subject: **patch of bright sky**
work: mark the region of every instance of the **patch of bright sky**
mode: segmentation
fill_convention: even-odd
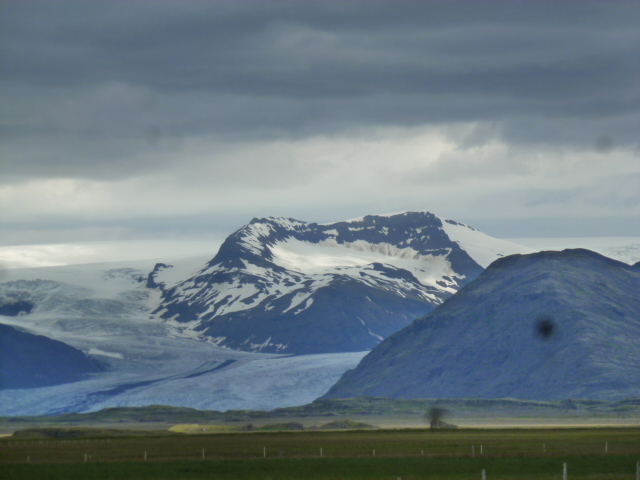
[[[123,261],[131,261],[153,259],[165,262],[173,258],[210,254],[212,259],[217,252],[221,242],[211,241],[155,241],[129,241],[72,243],[64,244],[4,246],[0,247],[0,264],[7,269],[41,267]]]
[[[61,213],[79,220],[111,222],[115,219],[208,213],[212,215],[235,215],[248,220],[256,216],[293,216],[306,221],[315,221],[319,204],[324,211],[336,212],[336,220],[385,211],[426,209],[451,219],[482,217],[521,218],[555,215],[560,211],[565,215],[584,215],[585,209],[592,215],[636,214],[634,179],[638,168],[637,157],[626,151],[611,152],[604,163],[599,153],[571,151],[530,152],[526,147],[510,146],[494,138],[483,144],[466,147],[453,138],[451,131],[463,129],[459,124],[455,129],[431,127],[411,128],[375,128],[350,136],[321,136],[299,140],[256,142],[245,145],[227,145],[198,138],[187,140],[179,154],[181,159],[180,169],[154,170],[140,176],[123,180],[55,179],[34,179],[24,183],[0,187],[0,200],[5,207],[1,219],[12,224],[34,224],[41,217],[53,222]],[[246,165],[243,169],[232,168],[238,164]],[[44,241],[24,242],[19,243],[48,243]]]

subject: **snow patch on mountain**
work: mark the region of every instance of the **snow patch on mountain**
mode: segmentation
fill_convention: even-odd
[[[474,228],[451,220],[443,220],[443,229],[452,240],[459,244],[461,248],[467,252],[478,264],[485,268],[498,258],[514,254],[525,254],[532,253],[536,250],[518,244],[488,236]]]
[[[337,243],[333,238],[316,243],[305,242],[290,238],[269,247],[275,264],[289,270],[306,274],[348,274],[348,267],[364,267],[375,263],[388,264],[412,272],[422,284],[435,286],[445,276],[453,276],[457,274],[451,269],[451,264],[443,256],[422,255],[417,251],[409,247],[403,248],[387,243],[372,243],[361,240],[351,242]],[[352,270],[357,277],[360,272]]]

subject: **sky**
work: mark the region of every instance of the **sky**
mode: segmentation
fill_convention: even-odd
[[[636,1],[431,1],[257,1],[140,1],[6,1],[0,7],[0,246],[118,241],[217,242],[256,217],[285,216],[309,222],[327,223],[370,214],[422,209],[472,225],[495,237],[640,236],[640,3]]]

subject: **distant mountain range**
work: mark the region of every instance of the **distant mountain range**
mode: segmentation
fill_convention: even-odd
[[[388,338],[370,352],[355,369],[348,371],[324,398],[342,398],[367,396],[397,398],[511,398],[553,400],[573,398],[592,399],[618,399],[640,395],[640,263],[631,266],[586,250],[576,249],[559,252],[543,252],[527,255],[515,255],[496,261],[477,278],[433,312]]]
[[[43,347],[33,358],[56,366],[65,379],[52,375],[32,383],[0,382],[0,414],[36,414],[90,410],[112,406],[158,403],[225,410],[231,408],[269,409],[307,403],[326,392],[346,369],[354,367],[370,347],[441,303],[495,259],[527,248],[486,236],[475,229],[422,211],[390,215],[376,215],[330,225],[318,225],[280,218],[256,219],[229,237],[217,255],[172,259],[159,263],[144,261],[7,270],[0,286],[0,322],[57,342],[93,361],[105,370],[86,375],[64,367],[68,353]],[[310,355],[279,356],[286,353],[341,352]],[[20,354],[11,354],[19,362]]]
[[[324,226],[281,218],[256,219],[230,236],[216,255],[182,257],[165,259],[163,263],[148,260],[7,270],[0,285],[0,324],[17,327],[2,334],[7,371],[0,378],[0,415],[15,415],[89,411],[112,406],[136,406],[157,403],[203,409],[266,409],[305,404],[326,393],[347,369],[355,367],[364,355],[384,338],[439,306],[438,311],[458,297],[449,298],[480,273],[495,260],[514,253],[530,253],[528,248],[489,237],[472,228],[422,211],[388,215],[374,215]],[[470,343],[461,325],[449,355],[462,355]],[[485,300],[482,295],[464,309],[471,311]],[[613,353],[611,357],[625,373],[627,364]],[[508,278],[499,287],[508,290],[518,277]],[[613,329],[601,335],[634,337]],[[544,346],[563,337],[561,322],[557,334]],[[485,347],[495,341],[485,336]],[[406,362],[401,351],[396,361]],[[416,353],[416,365],[423,361]],[[536,392],[519,390],[523,395]]]
[[[148,278],[147,287],[161,290],[162,299],[154,313],[183,333],[222,346],[239,350],[295,354],[358,351],[372,348],[385,338],[432,310],[480,274],[485,266],[501,256],[530,250],[524,247],[489,237],[472,228],[454,221],[442,219],[429,212],[407,212],[393,215],[376,215],[325,225],[311,224],[287,218],[256,219],[227,238],[216,256],[193,274],[185,278],[175,273],[170,265],[158,263]]]

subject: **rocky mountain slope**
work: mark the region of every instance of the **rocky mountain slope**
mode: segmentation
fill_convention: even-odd
[[[392,215],[375,215],[327,225],[311,224],[287,218],[256,219],[227,238],[216,256],[194,274],[186,278],[176,275],[171,265],[158,264],[148,278],[147,286],[162,291],[162,301],[154,313],[183,333],[226,347],[239,350],[303,354],[308,353],[360,351],[372,348],[385,338],[436,307],[475,277],[492,261],[501,256],[529,249],[489,237],[468,226],[440,218],[428,212],[406,212]]]
[[[430,314],[387,339],[365,356],[357,368],[346,373],[325,398],[342,398],[368,396],[398,398],[511,398],[551,400],[572,398],[617,399],[640,395],[640,264],[630,266],[587,250],[576,249],[527,255],[516,255],[496,261],[475,280]]]

